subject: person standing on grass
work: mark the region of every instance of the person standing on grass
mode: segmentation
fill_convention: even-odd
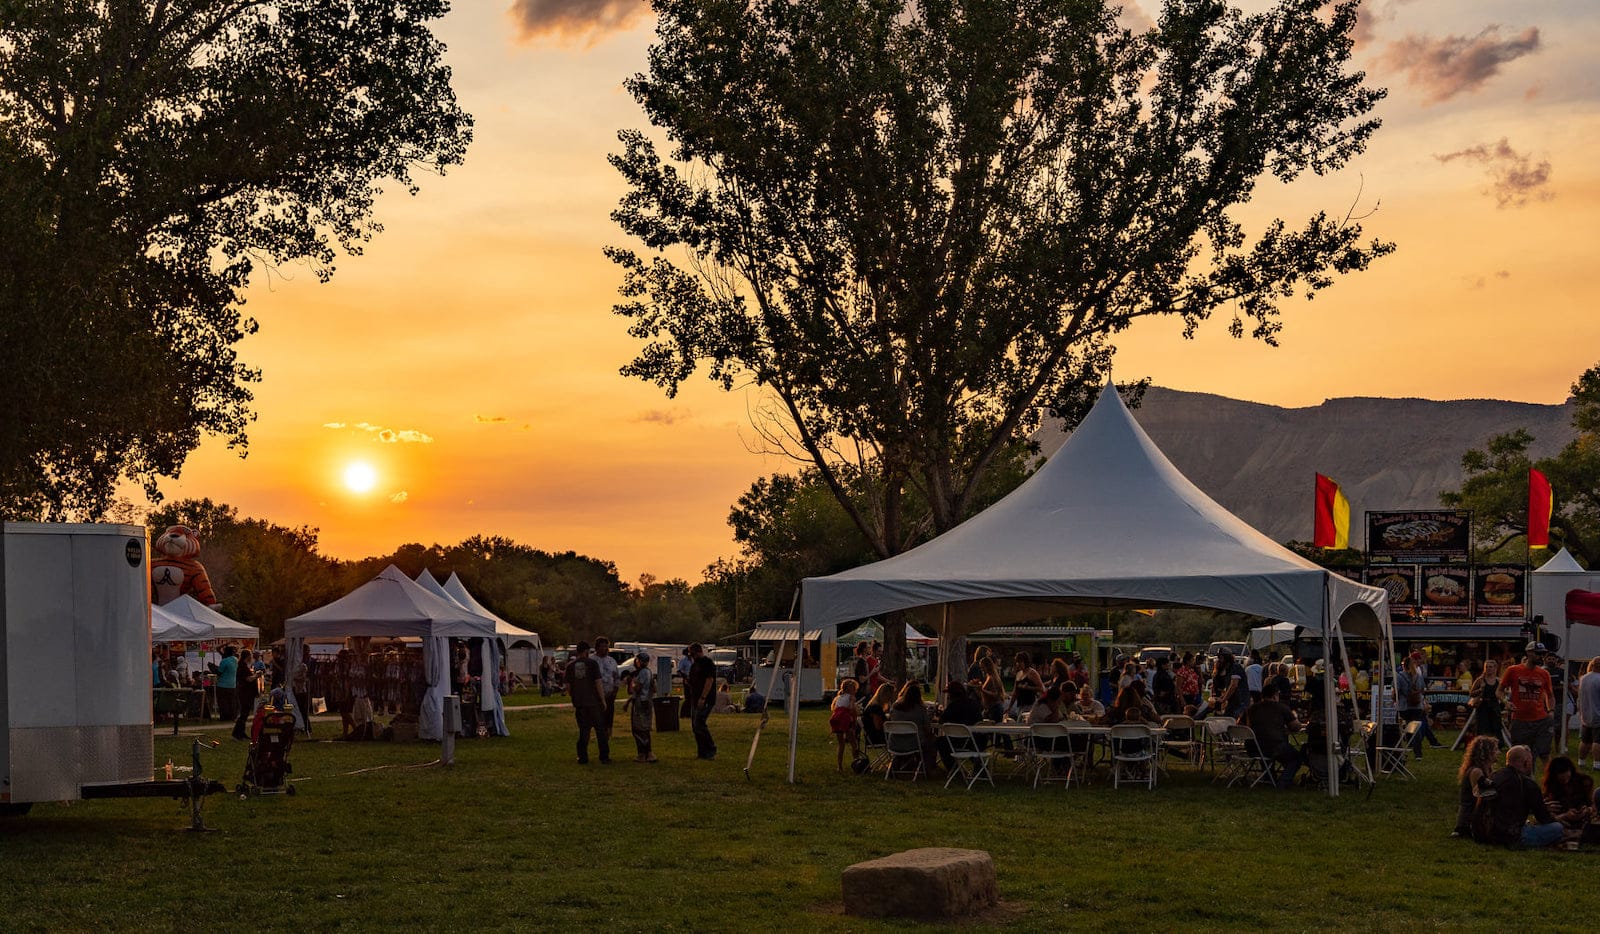
[[[641,650],[635,657],[635,668],[630,682],[629,697],[626,703],[631,712],[630,724],[637,751],[636,761],[640,763],[654,763],[658,761],[652,752],[651,735],[653,727],[654,673],[650,668],[650,655]]]
[[[1586,672],[1578,682],[1578,702],[1581,729],[1577,763],[1580,767],[1584,759],[1589,756],[1591,769],[1600,769],[1600,656],[1596,656],[1588,663]]]
[[[600,762],[607,765],[611,763],[609,737],[602,724],[604,705],[599,666],[590,655],[590,644],[586,641],[579,641],[575,654],[566,667],[566,682],[573,706],[578,732],[576,749],[578,764],[589,764],[588,747],[591,730],[595,732],[598,742]]]
[[[1513,745],[1525,745],[1540,759],[1549,759],[1553,729],[1552,713],[1554,706],[1552,683],[1549,673],[1541,666],[1546,650],[1543,644],[1537,641],[1528,643],[1525,656],[1520,664],[1508,666],[1500,681],[1499,694],[1510,711],[1509,734]]]
[[[1486,839],[1479,842],[1534,848],[1551,846],[1561,842],[1564,836],[1564,826],[1554,819],[1545,804],[1540,788],[1530,777],[1534,767],[1534,757],[1528,746],[1514,744],[1506,753],[1506,766],[1489,777],[1488,786],[1494,793],[1492,800],[1485,802],[1492,810]],[[1527,823],[1530,816],[1534,818],[1534,824]]]
[[[838,771],[843,772],[843,756],[847,741],[852,750],[852,762],[861,755],[858,736],[857,694],[860,685],[854,678],[847,678],[841,684],[838,693],[832,702],[829,722],[830,730],[836,739],[837,748],[836,763]]]
[[[690,708],[692,729],[696,741],[698,757],[703,760],[713,760],[718,749],[708,727],[708,720],[715,703],[716,671],[715,665],[705,653],[700,643],[695,643],[687,647],[691,661],[689,674],[685,684],[685,699]]]
[[[619,685],[619,666],[615,659],[611,657],[609,639],[602,635],[595,639],[594,658],[600,674],[600,687],[603,700],[602,727],[608,740],[613,734],[617,690]]]
[[[1246,685],[1249,695],[1250,703],[1260,702],[1264,676],[1264,668],[1258,651],[1251,651],[1248,656],[1248,664],[1244,670]]]

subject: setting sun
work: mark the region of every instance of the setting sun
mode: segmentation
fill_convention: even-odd
[[[364,462],[355,462],[348,465],[344,470],[343,479],[345,486],[351,491],[357,493],[365,493],[371,491],[375,485],[377,480],[376,472],[372,466]]]

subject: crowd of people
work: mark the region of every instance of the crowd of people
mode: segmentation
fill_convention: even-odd
[[[591,736],[596,742],[599,763],[606,765],[613,763],[610,746],[618,697],[622,693],[636,750],[635,762],[649,764],[659,761],[653,752],[654,702],[659,697],[671,696],[672,684],[659,684],[651,666],[652,658],[648,650],[635,653],[626,672],[610,652],[610,641],[602,635],[592,644],[581,640],[561,672],[561,681],[571,701],[578,729],[576,751],[578,764],[589,764]],[[719,685],[716,667],[699,642],[688,646],[677,670],[684,684],[683,714],[690,722],[700,760],[715,760],[718,748],[708,725],[712,713],[732,710],[731,697],[725,685]]]

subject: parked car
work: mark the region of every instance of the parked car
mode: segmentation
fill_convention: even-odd
[[[1134,659],[1142,665],[1146,662],[1151,660],[1170,659],[1174,654],[1174,649],[1170,646],[1146,646],[1135,652]]]
[[[716,666],[717,677],[730,682],[736,680],[736,676],[738,657],[738,651],[733,648],[716,648],[709,651],[709,656]]]

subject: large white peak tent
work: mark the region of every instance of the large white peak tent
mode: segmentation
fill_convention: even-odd
[[[1321,636],[1331,658],[1331,642],[1347,632],[1390,643],[1386,591],[1342,578],[1282,547],[1217,504],[1182,475],[1141,429],[1109,382],[1080,426],[1040,469],[1007,497],[945,534],[898,556],[822,578],[804,579],[801,589],[802,618],[807,628],[826,627],[895,611],[908,611],[936,629],[942,644],[989,626],[1110,608],[1201,607],[1235,611],[1292,623]],[[1330,666],[1326,717],[1333,722],[1335,697]],[[941,654],[939,684],[943,684],[947,659]]]
[[[443,735],[442,700],[450,691],[448,638],[494,638],[493,622],[423,588],[392,565],[373,579],[345,596],[286,621],[285,631],[290,684],[298,667],[305,638],[384,637],[419,637],[422,643],[428,688],[422,700],[417,734],[424,740],[439,740]]]
[[[259,628],[229,618],[185,593],[161,606],[152,606],[152,628],[154,641],[160,641],[259,640]],[[174,634],[166,639],[155,636],[157,618],[173,620],[177,628],[168,631]],[[197,634],[186,638],[176,636],[178,632]]]
[[[534,648],[542,651],[542,644],[538,633],[517,626],[499,617],[479,602],[467,589],[456,573],[452,572],[450,577],[442,584],[444,592],[462,606],[494,621],[496,634],[508,643],[524,640],[531,642]]]
[[[498,677],[503,651],[499,638],[482,640],[480,654],[480,679],[479,706],[489,726],[490,733],[497,736],[509,736],[504,717],[503,705],[498,691],[499,683]],[[503,621],[479,606],[468,605],[439,583],[431,571],[425,568],[418,575],[416,582],[425,589],[468,611],[492,620],[495,624],[497,637]]]

